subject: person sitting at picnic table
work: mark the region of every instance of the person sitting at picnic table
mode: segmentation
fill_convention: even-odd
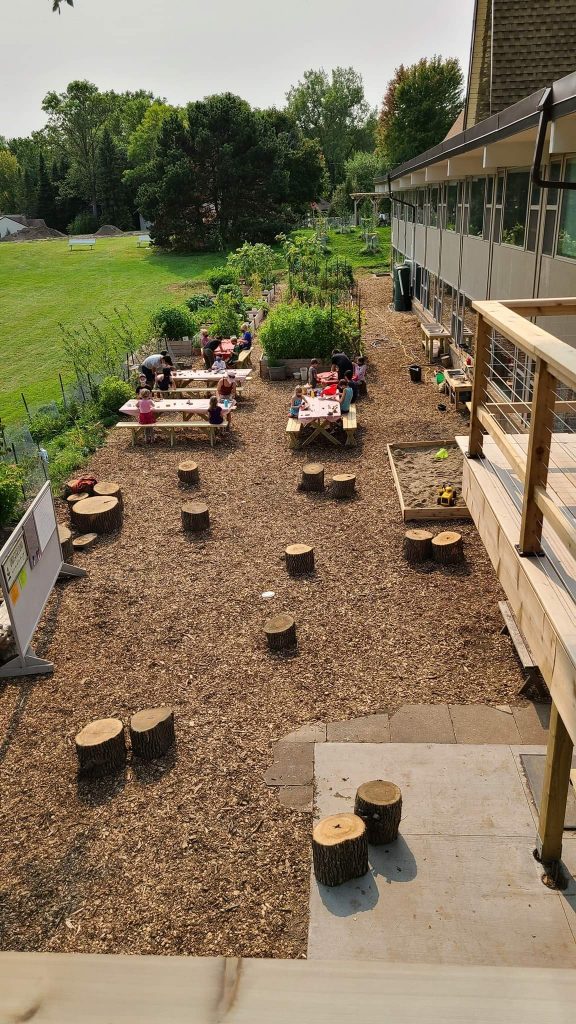
[[[240,346],[240,350],[250,349],[252,346],[252,334],[250,330],[250,326],[248,322],[243,323],[241,328],[242,332],[242,338]]]
[[[291,398],[289,413],[290,418],[297,419],[301,407],[306,405],[305,399],[303,395],[302,386],[297,386]]]
[[[138,423],[145,426],[145,439],[147,443],[152,443],[154,439],[154,431],[151,426],[156,422],[156,416],[150,390],[146,388],[141,391],[137,403],[138,419]]]
[[[365,382],[367,369],[366,360],[364,356],[357,356],[354,361],[353,366],[354,373],[353,374],[353,380],[360,384]]]
[[[210,339],[207,330],[203,329],[200,333],[200,341],[201,349],[205,365],[207,369],[211,369],[215,358],[215,351],[218,347],[220,343],[219,339]]]
[[[148,389],[148,385],[147,380],[145,374],[141,373],[138,378],[138,382],[135,389],[136,396],[138,397],[143,390]]]
[[[236,392],[237,388],[235,371],[231,370],[227,370],[225,376],[220,379],[217,386],[216,393],[219,401],[225,399],[227,399],[234,403],[236,396]],[[227,419],[230,425],[230,418]]]
[[[316,358],[311,359],[311,360],[307,375],[307,381],[310,387],[315,390],[319,387],[318,374],[319,360]]]
[[[353,394],[352,402],[355,403],[357,402],[359,391],[359,385],[353,378],[352,372],[348,371],[344,376],[344,379],[352,390]]]
[[[342,378],[347,371],[353,371],[353,364],[347,355],[343,351],[333,350],[331,358],[332,370],[338,372],[339,378]]]
[[[348,414],[353,398],[353,391],[349,381],[345,378],[339,381],[339,387],[340,391],[339,395],[340,409],[342,415]]]
[[[163,352],[149,355],[143,362],[139,368],[139,373],[145,376],[149,388],[153,388],[155,383],[155,376],[168,354],[167,350]]]
[[[212,372],[222,372],[226,370],[227,366],[225,361],[222,356],[218,354],[215,357],[212,366]]]
[[[175,387],[174,383],[171,376],[174,369],[172,360],[170,356],[166,356],[164,359],[159,371],[156,375],[156,388],[163,392],[167,392]]]

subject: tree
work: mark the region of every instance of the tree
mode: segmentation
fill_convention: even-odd
[[[126,163],[126,156],[113,138],[109,128],[105,126],[98,146],[96,172],[97,195],[103,221],[125,229],[130,229],[133,225],[129,206],[127,188],[123,180]]]
[[[323,153],[332,184],[335,185],[343,179],[345,162],[355,150],[374,149],[376,116],[365,99],[362,78],[353,68],[337,68],[331,71],[331,78],[322,70],[307,70],[303,79],[287,93],[287,109],[305,137],[317,141]]]
[[[54,228],[59,218],[56,205],[56,189],[48,172],[44,155],[41,151],[39,155],[36,200],[36,215],[45,220],[47,226]]]
[[[0,149],[0,211],[16,213],[17,194],[20,172],[20,168],[16,157],[6,149]]]
[[[379,116],[378,129],[378,151],[384,166],[391,168],[406,161],[442,141],[460,111],[463,101],[462,95],[463,75],[458,61],[453,58],[444,59],[438,55],[429,60],[424,58],[408,68],[401,65],[388,85]]]
[[[357,152],[346,161],[344,182],[348,193],[357,192],[374,192],[374,179],[382,170],[381,160],[378,154],[374,152]]]
[[[73,0],[52,0],[52,11],[55,12],[61,13],[61,6],[65,1],[69,6],[73,7],[74,5]]]
[[[93,214],[97,216],[97,154],[100,131],[104,123],[108,111],[105,99],[96,86],[86,81],[74,81],[69,84],[65,92],[59,94],[55,92],[48,93],[43,102],[42,108],[48,115],[48,128],[59,134],[62,144],[70,159],[70,169],[68,187],[90,203]]]

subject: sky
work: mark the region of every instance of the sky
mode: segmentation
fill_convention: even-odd
[[[378,107],[395,67],[437,54],[459,58],[466,75],[469,54],[474,0],[402,0],[363,0],[357,6],[349,0],[284,0],[276,5],[265,0],[75,0],[74,9],[65,5],[60,16],[51,12],[51,0],[0,0],[2,55],[0,63],[0,134],[8,138],[25,135],[45,125],[41,102],[47,91],[62,91],[73,79],[88,79],[102,89],[127,90],[146,88],[177,106],[217,92],[232,91],[259,107],[284,105],[286,91],[310,68],[352,66],[362,75],[368,101]]]

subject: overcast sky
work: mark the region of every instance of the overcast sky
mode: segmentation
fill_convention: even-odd
[[[283,0],[279,3],[257,0],[76,0],[74,9],[65,6],[60,16],[51,14],[51,0],[0,0],[1,16],[0,103],[0,134],[9,137],[27,134],[46,123],[40,104],[48,90],[62,91],[70,80],[87,78],[103,89],[128,90],[146,88],[178,105],[216,92],[233,91],[257,106],[283,105],[286,91],[310,68],[352,66],[362,74],[368,101],[377,106],[397,65],[435,54],[458,57],[467,72],[474,0],[404,0],[395,3],[388,0]]]

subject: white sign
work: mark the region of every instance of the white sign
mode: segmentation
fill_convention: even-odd
[[[8,589],[10,591],[17,579],[21,571],[28,560],[26,548],[23,537],[20,537],[17,543],[3,561],[2,566]]]

